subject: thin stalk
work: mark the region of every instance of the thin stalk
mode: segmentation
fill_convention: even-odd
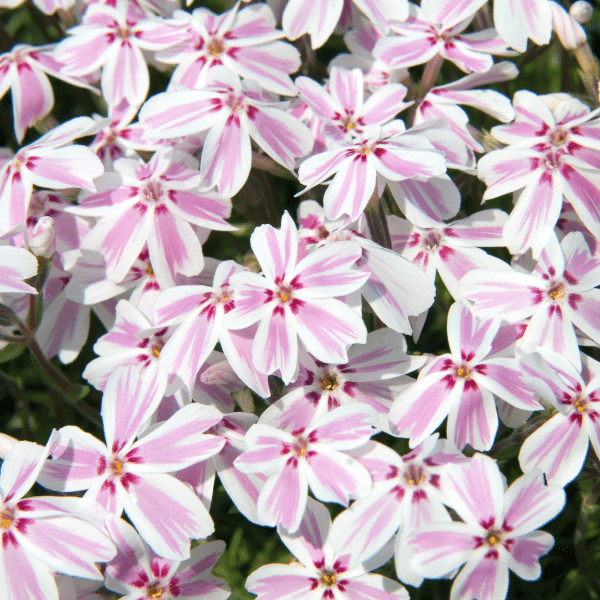
[[[252,151],[252,167],[265,172],[287,179],[296,181],[296,176],[287,169],[269,157]]]
[[[600,585],[596,574],[591,571],[587,558],[585,534],[589,516],[594,510],[596,500],[600,494],[600,479],[588,493],[583,496],[581,510],[580,510],[574,534],[574,542],[575,552],[580,571],[584,576],[589,587],[599,598],[600,596]]]

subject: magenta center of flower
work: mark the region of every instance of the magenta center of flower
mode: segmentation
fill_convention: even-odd
[[[157,202],[160,200],[162,193],[162,187],[160,182],[151,181],[147,183],[143,191],[143,194],[146,200],[150,202]]]
[[[215,56],[219,56],[224,50],[224,45],[221,39],[217,38],[212,38],[208,45],[208,51],[211,55]]]
[[[422,484],[425,479],[425,474],[423,468],[419,465],[412,464],[407,467],[404,473],[404,478],[407,484],[411,486],[418,486]]]
[[[157,358],[159,357],[161,352],[164,345],[164,342],[160,341],[157,341],[151,345],[150,351],[151,355]]]
[[[0,527],[3,529],[8,529],[14,521],[14,511],[9,508],[4,508],[0,513]]]
[[[436,232],[431,232],[425,237],[424,244],[427,250],[432,250],[436,249],[439,245],[442,239],[440,234]]]
[[[280,300],[284,303],[285,303],[289,302],[292,298],[292,291],[290,287],[286,286],[281,286],[279,289],[277,294]]]
[[[295,442],[293,446],[294,453],[298,456],[305,456],[308,451],[308,440],[301,437],[297,437]]]
[[[559,128],[552,131],[550,135],[550,143],[554,146],[558,147],[564,144],[567,140],[568,132],[563,129]]]
[[[116,32],[116,35],[125,41],[129,38],[131,34],[131,30],[127,27],[119,27]]]

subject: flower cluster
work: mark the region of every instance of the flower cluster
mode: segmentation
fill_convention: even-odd
[[[554,0],[352,0],[301,0],[237,3],[218,14],[200,5],[184,11],[176,0],[35,0],[24,8],[12,0],[0,0],[2,7],[31,20],[51,43],[39,47],[17,42],[0,26],[0,95],[11,89],[13,125],[0,124],[14,141],[0,151],[0,367],[18,409],[0,437],[0,598],[12,600],[97,600],[108,593],[129,600],[226,600],[236,582],[224,566],[235,551],[220,540],[246,521],[272,530],[296,559],[270,564],[259,551],[242,585],[261,600],[384,600],[418,598],[428,579],[452,579],[451,600],[505,600],[511,571],[526,582],[541,578],[540,560],[554,545],[554,536],[542,530],[567,504],[564,486],[585,477],[595,480],[587,506],[600,494],[600,210],[600,67],[585,36],[591,5],[576,1],[570,12]],[[562,69],[562,92],[507,91],[530,61],[551,51],[566,61],[571,50],[579,62],[585,93],[574,94]],[[30,414],[19,354],[28,348],[48,383],[55,420],[42,427]],[[76,106],[63,111],[48,74],[70,87]],[[87,385],[68,380],[60,363],[80,372]],[[479,203],[494,199],[496,208],[479,209]],[[225,517],[237,526],[221,532]],[[395,567],[376,574],[393,557]],[[349,52],[340,54],[341,33]]]

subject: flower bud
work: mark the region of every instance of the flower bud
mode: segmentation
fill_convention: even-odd
[[[589,22],[592,18],[594,10],[593,6],[589,3],[584,0],[579,0],[574,2],[570,8],[570,14],[575,20],[581,24],[585,24]]]
[[[32,234],[29,240],[29,246],[32,254],[46,258],[50,258],[54,252],[55,248],[54,222],[52,218],[47,216],[42,216],[37,222],[32,231]]]

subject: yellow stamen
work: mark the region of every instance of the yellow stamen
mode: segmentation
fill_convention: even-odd
[[[470,373],[465,369],[461,368],[456,369],[456,373],[459,377],[467,379],[470,377]]]
[[[576,407],[577,412],[582,413],[586,411],[586,409],[585,402],[581,400],[577,400],[574,402],[574,406]]]
[[[155,584],[155,585],[150,586],[147,590],[147,595],[148,597],[153,599],[154,600],[159,600],[159,599],[164,597],[164,589]]]
[[[114,473],[119,475],[123,473],[123,462],[118,459],[117,459],[113,461],[111,465],[111,469]]]
[[[281,292],[280,295],[280,297],[283,302],[287,302],[289,300],[289,296],[284,292]]]
[[[14,519],[14,512],[10,509],[4,509],[0,514],[0,527],[3,529],[8,529],[12,523]]]
[[[155,274],[150,264],[148,264],[146,268],[146,272],[149,277],[155,277]]]
[[[320,581],[323,586],[330,588],[337,584],[336,583],[336,577],[334,573],[330,571],[326,571],[322,573]]]
[[[565,295],[564,290],[560,286],[559,288],[551,290],[549,293],[550,297],[551,297],[556,301],[563,297]]]
[[[328,374],[321,379],[321,386],[323,390],[331,391],[337,388],[339,384],[336,377],[332,374]]]
[[[494,532],[489,532],[486,538],[486,541],[488,545],[493,547],[499,543],[500,543],[501,539],[500,535],[498,533]]]

